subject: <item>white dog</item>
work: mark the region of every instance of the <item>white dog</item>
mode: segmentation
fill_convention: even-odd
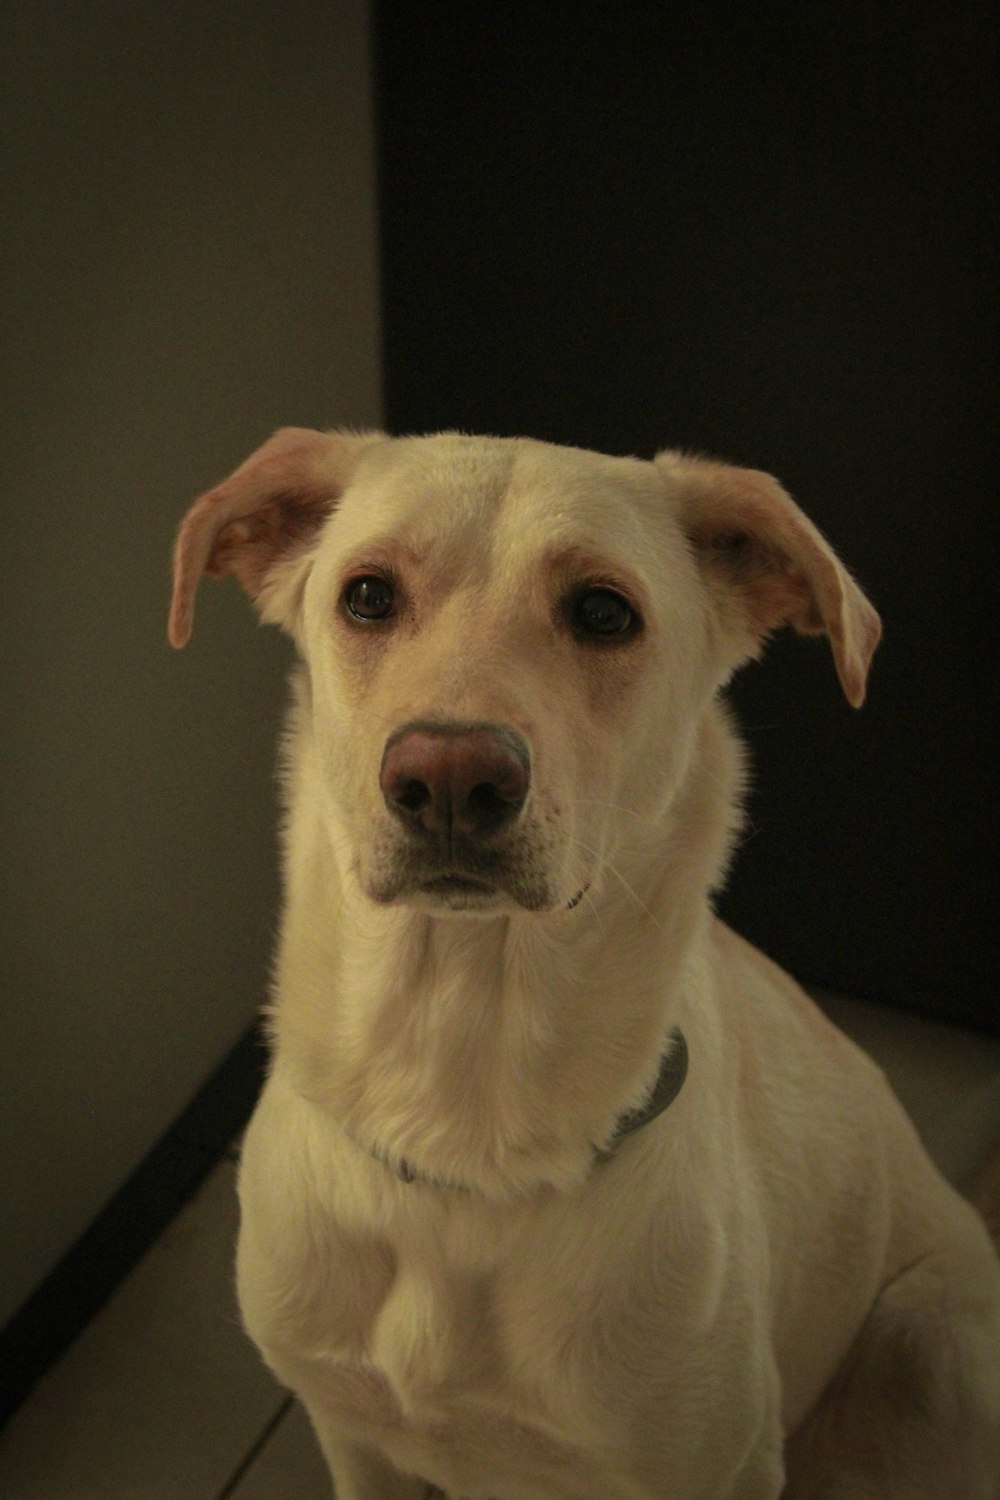
[[[178,535],[170,640],[187,642],[199,576],[233,573],[301,653],[287,743],[286,902],[273,1006],[273,1068],[244,1145],[237,1282],[245,1323],[277,1377],[299,1394],[315,1426],[341,1500],[412,1500],[438,1493],[472,1500],[996,1500],[1000,1493],[1000,1261],[980,1219],[935,1172],[878,1070],[823,1018],[786,975],[717,920],[711,907],[734,841],[744,763],[719,690],[780,625],[827,634],[847,700],[860,706],[880,621],[812,524],[768,475],[664,451],[651,463],[536,443],[446,434],[418,439],[284,429],[192,508]]]

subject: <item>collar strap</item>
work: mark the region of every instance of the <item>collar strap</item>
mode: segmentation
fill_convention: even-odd
[[[645,1104],[622,1115],[608,1144],[602,1148],[594,1148],[595,1163],[604,1163],[612,1157],[623,1140],[641,1129],[663,1113],[678,1096],[687,1077],[689,1057],[687,1042],[681,1030],[675,1026],[670,1035],[669,1044],[663,1055],[657,1079]],[[406,1159],[393,1158],[374,1145],[368,1153],[393,1171],[405,1183],[420,1182],[427,1185],[468,1192],[476,1190],[465,1184],[438,1179],[421,1173]]]
[[[669,1044],[662,1057],[659,1072],[651,1093],[645,1104],[621,1116],[609,1143],[604,1149],[594,1150],[597,1160],[603,1162],[610,1158],[624,1139],[644,1127],[666,1110],[678,1096],[687,1077],[689,1058],[687,1042],[682,1031],[675,1026],[670,1035]]]

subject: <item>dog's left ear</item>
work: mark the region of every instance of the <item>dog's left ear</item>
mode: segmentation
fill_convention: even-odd
[[[788,623],[802,633],[828,634],[840,682],[852,707],[863,704],[869,666],[881,635],[881,620],[820,533],[772,475],[665,450],[654,460],[670,477],[680,508],[681,523],[694,545],[700,564],[727,618],[748,634],[750,650],[756,653],[771,632]]]
[[[374,433],[328,432],[289,427],[280,429],[222,482],[198,499],[183,519],[176,540],[173,565],[174,583],[167,638],[174,647],[184,647],[192,633],[195,595],[201,577],[234,575],[254,601],[265,620],[288,625],[285,576],[310,550],[353,474],[362,451],[380,436]]]

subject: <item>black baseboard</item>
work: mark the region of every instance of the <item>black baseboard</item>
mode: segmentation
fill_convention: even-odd
[[[0,1334],[0,1424],[23,1402],[40,1375],[63,1353],[204,1180],[249,1119],[264,1076],[267,1055],[257,1027],[247,1032],[179,1117],[89,1227]]]

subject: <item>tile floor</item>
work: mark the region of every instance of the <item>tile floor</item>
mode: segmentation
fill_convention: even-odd
[[[55,1368],[50,1371],[0,1435],[0,1496],[12,1500],[329,1500],[330,1489],[304,1414],[261,1367],[238,1325],[231,1283],[232,1248],[236,1227],[235,1160],[225,1159]],[[915,1119],[937,1161],[952,1179],[962,1184],[975,1174],[1000,1136],[1000,1043],[834,997],[823,997],[833,1017],[879,1060]]]

